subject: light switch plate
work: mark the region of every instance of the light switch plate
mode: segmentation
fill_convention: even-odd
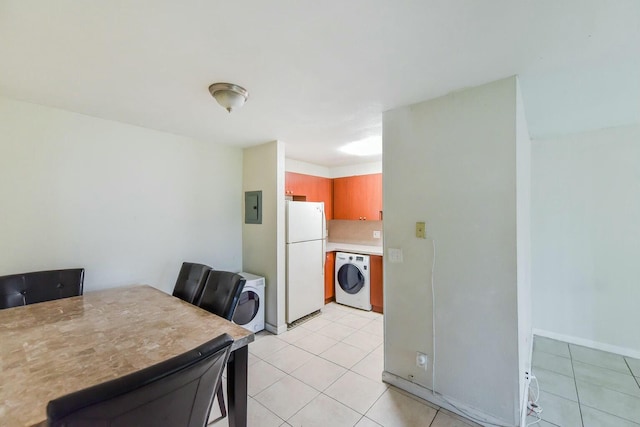
[[[373,238],[377,239],[381,238],[381,232],[378,230],[374,230],[373,233]]]
[[[426,238],[426,226],[425,222],[416,222],[416,237],[419,238]]]
[[[388,248],[387,252],[388,252],[389,261],[392,263],[402,263],[403,261],[403,254],[402,249],[398,248]]]

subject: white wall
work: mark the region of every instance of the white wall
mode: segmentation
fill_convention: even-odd
[[[640,287],[638,283],[638,267],[640,257],[640,126],[629,126],[577,134],[561,138],[533,141],[533,188],[532,205],[533,261],[534,325],[537,333],[640,358],[640,308]]]
[[[349,176],[364,175],[380,173],[382,172],[382,163],[380,160],[379,162],[363,163],[343,166],[339,166],[331,168],[331,178],[347,177]]]
[[[285,159],[285,170],[288,172],[293,172],[303,174],[328,178],[335,178],[351,176],[373,174],[382,172],[382,161],[356,164],[344,166],[327,167],[292,159]]]
[[[243,270],[265,277],[266,283],[266,301],[265,312],[267,327],[271,332],[278,333],[286,331],[285,308],[286,297],[285,258],[285,242],[284,238],[285,214],[284,183],[285,173],[284,144],[278,141],[243,149],[243,191],[262,191],[263,208],[262,213],[262,224],[243,224]]]
[[[47,269],[82,267],[86,268],[85,291],[139,283],[149,284],[168,292],[172,291],[182,261],[202,262],[220,269],[239,270],[242,264],[240,211],[242,153],[238,149],[42,106],[0,98],[0,201],[0,275]]]
[[[518,302],[517,298],[518,276],[517,242],[519,216],[517,194],[517,164],[526,165],[526,150],[516,153],[516,143],[527,144],[517,137],[517,79],[507,79],[451,94],[441,98],[387,112],[383,115],[383,177],[385,245],[384,272],[385,312],[385,378],[430,400],[443,403],[442,396],[484,419],[515,425],[519,423],[520,395],[519,375],[520,355]],[[430,366],[426,372],[415,366],[416,351],[428,353]],[[415,221],[426,221],[428,239],[415,238]],[[403,252],[403,263],[390,263],[389,248],[400,248]],[[434,284],[435,303],[432,298],[431,278],[434,255],[435,259]],[[434,388],[436,396],[420,391]]]
[[[286,158],[285,161],[285,171],[303,174],[328,178],[331,178],[330,168],[323,166],[310,163],[298,160]]]

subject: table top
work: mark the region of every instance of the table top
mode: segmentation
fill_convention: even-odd
[[[46,421],[46,406],[49,401],[59,396],[137,371],[187,351],[223,333],[227,333],[235,339],[232,349],[244,346],[255,339],[251,332],[224,319],[149,286],[133,286],[86,293],[82,296],[62,299],[19,307],[0,310],[0,418],[2,426],[32,426]]]

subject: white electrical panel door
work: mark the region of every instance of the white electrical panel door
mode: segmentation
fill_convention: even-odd
[[[287,268],[286,291],[286,322],[290,323],[324,307],[324,263],[323,240],[314,240],[305,242],[287,244]]]

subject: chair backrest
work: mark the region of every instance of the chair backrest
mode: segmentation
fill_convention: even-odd
[[[177,297],[185,301],[195,305],[200,297],[207,277],[212,268],[206,265],[194,263],[183,262],[173,292],[173,296]]]
[[[207,279],[201,296],[197,305],[202,308],[210,312],[231,321],[246,281],[241,275],[231,272],[212,270]]]
[[[49,402],[47,408],[48,426],[53,427],[99,427],[134,426],[138,427],[167,426],[202,427],[206,425],[214,394],[227,361],[233,340],[229,335],[224,334],[194,349],[170,359],[134,373],[63,396]]]
[[[84,268],[73,269],[55,270],[34,272],[18,274],[0,277],[0,309],[13,307],[42,302],[63,298],[82,295],[83,291]]]

